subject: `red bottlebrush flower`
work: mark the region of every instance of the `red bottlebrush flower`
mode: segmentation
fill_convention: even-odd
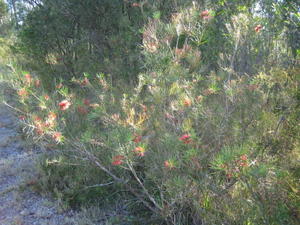
[[[55,121],[47,120],[44,125],[45,127],[52,128],[55,126]]]
[[[90,100],[88,99],[84,99],[83,101],[84,105],[89,106],[90,106]]]
[[[178,139],[184,142],[186,144],[192,143],[191,142],[192,140],[190,135],[189,134],[185,134],[183,135]]]
[[[140,135],[136,135],[135,133],[134,137],[135,136],[133,140],[132,141],[136,143],[137,143],[141,142],[142,138],[142,136]]]
[[[23,98],[27,97],[28,93],[25,88],[23,88],[18,91],[18,95]]]
[[[243,154],[245,155],[243,155],[239,158],[244,161],[248,160],[247,159],[247,155]]]
[[[138,3],[132,3],[132,6],[135,7],[140,7],[140,4]]]
[[[37,81],[36,79],[34,83],[36,88],[40,87],[41,82],[38,78]]]
[[[226,176],[229,180],[233,175],[231,173],[227,173]]]
[[[260,32],[263,27],[263,26],[259,24],[260,25],[257,25],[254,29],[256,33]]]
[[[45,95],[44,98],[47,102],[50,98],[49,95]]]
[[[51,112],[48,114],[48,119],[46,120],[45,125],[46,126],[51,128],[55,126],[55,121],[57,117],[55,113]]]
[[[139,156],[143,157],[145,154],[145,149],[143,147],[139,146],[140,147],[136,147],[134,150],[135,153]]]
[[[89,84],[90,83],[88,79],[88,78],[85,77],[81,82],[81,84],[80,82],[81,86],[85,86]]]
[[[60,110],[64,111],[70,107],[71,104],[68,100],[64,100],[59,103]]]
[[[53,112],[49,112],[48,116],[48,120],[54,121],[57,117],[57,115]]]
[[[164,160],[164,164],[165,168],[170,169],[176,168],[175,167],[174,163],[170,160],[166,160],[165,162]]]
[[[205,10],[200,13],[201,18],[206,19],[204,20],[210,19],[211,15],[210,17],[210,14],[208,10]]]
[[[23,115],[22,115],[20,116],[19,117],[20,120],[25,120],[27,118]]]
[[[123,164],[123,159],[124,161],[125,157],[121,155],[118,155],[113,157],[112,165],[119,165]]]
[[[117,155],[113,157],[113,160],[124,160],[125,158],[125,156],[121,155]]]
[[[61,89],[63,86],[63,84],[61,83],[57,84],[56,87],[57,89]]]
[[[53,139],[57,142],[61,142],[63,137],[61,133],[59,132],[54,132],[52,136]]]
[[[124,162],[121,160],[116,160],[112,162],[113,163],[111,164],[117,166],[115,165],[120,165]]]
[[[36,130],[35,130],[38,135],[43,135],[44,133],[44,132],[41,128],[37,127]]]
[[[27,83],[30,84],[32,80],[32,78],[30,74],[26,74],[24,75]]]
[[[80,114],[85,115],[88,113],[88,109],[86,107],[82,106],[78,106],[77,109],[77,110]]]
[[[43,120],[38,116],[34,116],[33,121],[35,122],[39,122]]]
[[[38,135],[40,135],[44,134],[44,127],[45,125],[42,120],[39,116],[35,116],[34,115],[33,120],[36,130],[35,130]]]
[[[240,165],[242,167],[247,167],[248,165],[248,163],[246,162],[241,162]]]
[[[193,104],[192,103],[191,99],[187,98],[185,98],[183,104],[185,105],[183,106],[189,107]]]

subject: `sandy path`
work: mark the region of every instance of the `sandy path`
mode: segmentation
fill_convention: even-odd
[[[61,225],[74,224],[71,220],[72,214],[71,212],[67,213],[58,212],[58,208],[55,202],[45,198],[30,190],[30,183],[35,181],[38,177],[35,173],[35,160],[39,153],[35,150],[33,151],[26,148],[17,130],[18,125],[17,120],[7,107],[1,104],[0,107],[0,225]]]

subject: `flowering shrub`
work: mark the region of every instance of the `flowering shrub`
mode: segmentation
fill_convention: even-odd
[[[193,7],[181,11],[168,22],[154,18],[143,31],[144,71],[139,77],[138,84],[133,88],[123,83],[113,86],[111,76],[102,74],[93,76],[85,74],[83,78],[72,79],[71,89],[62,80],[51,93],[45,93],[42,81],[37,85],[31,85],[34,78],[30,76],[20,77],[18,92],[20,99],[21,119],[29,134],[40,144],[46,146],[50,144],[56,148],[59,155],[68,162],[88,164],[87,168],[97,168],[98,180],[87,173],[81,175],[81,179],[69,181],[68,186],[74,187],[76,194],[83,188],[85,180],[114,184],[112,188],[130,193],[127,197],[142,205],[167,224],[284,224],[288,222],[295,225],[297,220],[298,183],[296,174],[299,144],[296,140],[299,136],[299,70],[273,68],[271,71],[248,75],[234,71],[234,57],[225,57],[221,63],[230,62],[228,67],[216,71],[204,69],[205,63],[204,51],[206,47],[208,33],[216,21],[212,10],[203,10],[194,3]],[[248,26],[246,32],[253,32],[253,23],[242,24],[238,21],[233,21],[233,28],[239,29],[243,26]],[[57,165],[52,166],[47,165],[44,170],[59,170]],[[257,26],[254,31],[259,33],[262,28]],[[133,3],[134,8],[140,7],[139,3]],[[238,15],[243,19],[247,22],[246,16]],[[74,167],[71,172],[81,170]]]

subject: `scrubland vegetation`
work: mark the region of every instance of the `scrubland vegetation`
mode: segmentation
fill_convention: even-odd
[[[300,219],[299,197],[300,161],[300,65],[300,5],[295,1],[279,1],[257,0],[231,1],[146,0],[142,1],[120,0],[87,0],[83,1],[67,0],[10,1],[9,7],[15,5],[10,17],[1,1],[1,39],[2,75],[14,91],[16,102],[12,107],[17,111],[26,139],[45,150],[39,163],[40,177],[35,189],[41,193],[52,194],[65,208],[104,207],[121,204],[131,214],[109,219],[107,224],[130,224],[215,225],[219,224],[270,225],[298,224]]]

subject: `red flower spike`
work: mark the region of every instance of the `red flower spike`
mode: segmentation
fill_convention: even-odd
[[[27,97],[28,93],[25,88],[23,88],[18,91],[18,95],[23,98]]]
[[[189,107],[193,104],[192,103],[191,99],[187,98],[185,98],[183,104],[185,105],[183,106]]]
[[[52,136],[53,139],[57,142],[61,142],[62,140],[62,134],[59,132],[55,132]]]
[[[90,106],[90,100],[88,99],[84,99],[83,101],[84,105],[89,106]]]
[[[141,142],[142,138],[142,136],[138,135],[133,135],[135,136],[133,140],[132,141],[136,143],[137,143]]]
[[[243,155],[239,158],[244,161],[248,160],[247,159],[247,155],[243,154],[245,155]]]
[[[44,98],[47,102],[50,98],[49,95],[45,95]]]
[[[226,176],[229,180],[233,175],[231,173],[227,173],[229,174],[226,174]]]
[[[123,164],[123,159],[124,161],[125,157],[121,155],[118,155],[113,157],[112,165],[116,165],[114,166],[119,165]]]
[[[139,156],[143,157],[145,154],[145,149],[144,148],[139,146],[140,147],[136,147],[134,150],[135,153]]]
[[[20,116],[19,117],[20,120],[25,120],[27,118],[23,115],[22,115]]]
[[[86,107],[82,106],[78,106],[77,109],[77,110],[80,114],[85,115],[88,113],[88,109]]]
[[[184,142],[186,144],[188,144],[192,142],[191,136],[189,134],[185,134],[183,135],[178,139]]]
[[[117,166],[115,165],[120,165],[124,162],[120,160],[116,160],[112,162],[113,163],[111,164]]]
[[[208,10],[205,10],[201,12],[200,15],[202,18],[206,20],[210,18],[210,14]]]
[[[174,163],[169,160],[167,160],[163,162],[165,163],[164,164],[165,168],[170,169],[171,169],[175,168]]]
[[[43,120],[38,116],[34,116],[33,120],[36,122],[39,122]]]
[[[27,83],[30,84],[32,79],[32,78],[30,74],[26,74],[24,75]]]
[[[36,131],[37,134],[39,135],[43,135],[44,133],[44,132],[41,128],[37,128]]]
[[[132,3],[132,6],[135,7],[140,7],[140,4],[138,3]]]
[[[117,155],[113,157],[113,160],[123,160],[126,158],[122,155]]]
[[[260,25],[257,25],[254,29],[256,33],[260,32],[260,31],[263,27],[263,26],[259,24]]]
[[[88,78],[85,77],[81,82],[81,86],[85,86],[89,84],[91,82],[89,82]]]
[[[241,162],[240,165],[242,167],[247,167],[248,165],[248,163],[246,162]]]
[[[52,121],[56,119],[57,117],[57,115],[53,112],[49,112],[48,116],[48,120],[51,120]]]
[[[64,111],[70,107],[71,104],[68,100],[64,100],[59,103],[60,110]]]

